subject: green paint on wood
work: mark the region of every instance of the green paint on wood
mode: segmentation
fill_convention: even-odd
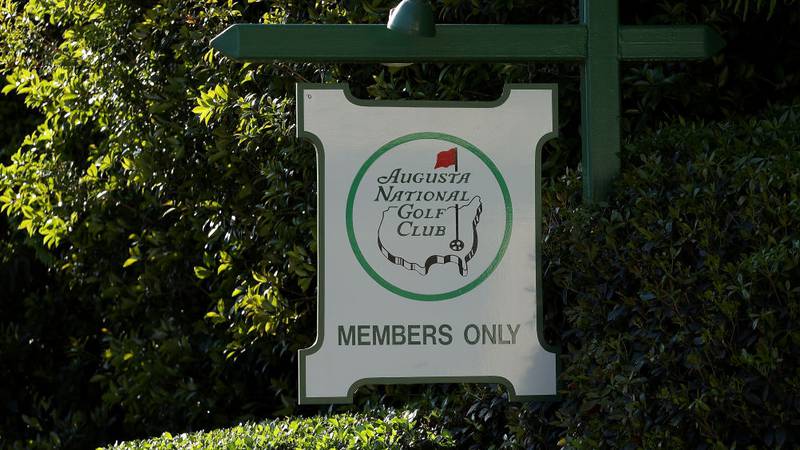
[[[211,42],[211,46],[234,59],[246,61],[263,61],[278,60],[324,62],[414,62],[431,61],[454,62],[519,62],[535,60],[568,61],[579,61],[585,56],[586,31],[584,27],[575,25],[540,25],[532,26],[500,25],[436,25],[436,37],[420,37],[392,31],[381,25],[276,25],[238,24],[228,28]]]
[[[284,25],[236,24],[226,29],[211,41],[211,46],[232,59],[243,61],[267,61],[278,60],[324,62],[401,62],[409,61],[479,62],[582,61],[586,56],[587,28],[581,25],[438,25],[436,38],[415,37],[392,32],[381,25]],[[651,27],[624,27],[620,28],[619,58],[623,60],[653,60],[704,59],[712,56],[724,47],[724,42],[717,33],[707,26]]]
[[[711,27],[705,26],[637,26],[631,27],[621,26],[619,38],[619,57],[623,60],[660,60],[705,59],[710,58],[724,48],[726,42]]]
[[[581,132],[582,136],[583,191],[584,201],[591,202],[606,198],[615,175],[619,172],[620,130],[620,90],[618,48],[618,11],[617,0],[581,0],[581,21],[588,27],[588,54],[582,69],[582,85],[581,90],[582,112]]]

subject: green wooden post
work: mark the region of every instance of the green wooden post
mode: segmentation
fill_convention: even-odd
[[[615,175],[619,173],[620,165],[619,154],[621,145],[620,128],[620,96],[618,30],[618,0],[581,0],[581,21],[587,28],[587,56],[582,67],[582,85],[581,90],[582,112],[582,160],[584,177],[583,188],[584,199],[589,202],[606,198]]]
[[[551,61],[580,62],[584,64],[582,70],[582,159],[584,174],[584,201],[595,202],[606,199],[614,176],[619,172],[620,130],[620,85],[619,62],[624,60],[659,61],[709,58],[723,48],[725,43],[715,31],[706,26],[619,26],[618,0],[581,0],[581,25],[437,25],[435,37],[419,37],[391,31],[382,25],[283,25],[239,24],[229,27],[212,40],[211,46],[235,60],[261,62],[277,60],[323,62],[518,62]]]

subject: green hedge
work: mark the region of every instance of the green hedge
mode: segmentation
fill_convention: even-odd
[[[550,216],[546,245],[546,278],[551,285],[548,302],[562,298],[565,400],[557,413],[568,443],[580,448],[607,446],[690,448],[708,446],[716,448],[791,447],[800,444],[800,183],[800,108],[773,108],[760,119],[718,123],[677,123],[641,137],[623,151],[623,173],[609,207],[601,209],[562,207]]]
[[[373,415],[344,414],[297,419],[292,418],[240,425],[232,428],[176,435],[165,433],[156,438],[116,444],[106,448],[110,450],[162,450],[195,449],[229,449],[234,450],[261,449],[292,450],[343,449],[373,450],[384,449],[426,449],[451,448],[453,443],[447,432],[431,428],[416,419],[417,412],[390,412],[380,417]]]

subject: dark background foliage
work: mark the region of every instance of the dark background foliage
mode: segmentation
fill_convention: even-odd
[[[800,13],[794,1],[622,1],[624,24],[709,24],[721,31],[729,46],[710,62],[623,65],[623,172],[609,205],[580,206],[578,66],[557,64],[481,65],[418,64],[399,70],[376,65],[238,64],[208,50],[208,40],[232,22],[383,23],[393,2],[244,2],[39,0],[0,3],[0,69],[9,86],[0,102],[0,328],[0,447],[84,448],[123,439],[235,424],[243,420],[322,411],[296,407],[296,350],[313,342],[315,302],[315,168],[313,147],[294,138],[293,92],[296,81],[347,82],[359,98],[495,99],[506,82],[559,82],[560,138],[547,145],[545,156],[545,306],[548,338],[563,348],[563,401],[512,405],[497,386],[368,387],[358,392],[355,405],[336,410],[370,410],[379,404],[419,409],[428,419],[450,429],[460,447],[653,447],[793,446],[798,442],[798,302],[798,116],[789,106],[800,96]],[[551,0],[491,2],[434,1],[440,23],[577,23],[577,3]]]

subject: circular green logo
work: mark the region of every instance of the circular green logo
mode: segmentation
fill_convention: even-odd
[[[405,135],[383,145],[366,160],[357,173],[350,187],[346,207],[346,227],[350,245],[358,262],[370,277],[387,290],[405,298],[421,301],[439,301],[451,299],[469,292],[487,279],[501,262],[510,240],[513,214],[509,191],[499,169],[484,152],[463,139],[443,133],[423,132]]]

